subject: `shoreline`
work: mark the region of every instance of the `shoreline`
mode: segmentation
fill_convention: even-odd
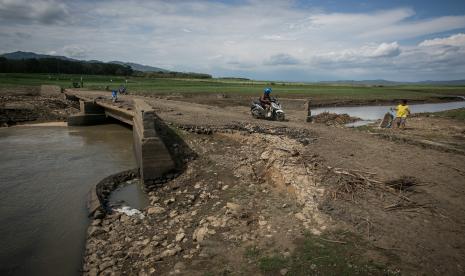
[[[378,106],[391,105],[395,106],[401,99],[393,99],[391,100],[367,100],[351,101],[332,102],[334,101],[320,103],[315,105],[311,105],[312,108],[339,107],[353,107],[374,106]],[[409,104],[415,105],[420,104],[430,104],[443,103],[460,102],[465,101],[464,96],[450,96],[452,97],[429,98],[425,99],[421,99],[407,100]]]

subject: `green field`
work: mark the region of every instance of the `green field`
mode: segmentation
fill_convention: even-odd
[[[406,85],[377,87],[373,86],[359,86],[328,84],[254,81],[215,79],[178,79],[130,77],[100,76],[83,76],[85,90],[104,90],[108,86],[111,90],[116,88],[121,84],[126,84],[129,92],[137,94],[208,94],[212,93],[250,96],[260,94],[264,87],[272,87],[274,95],[282,97],[310,97],[321,100],[339,100],[343,101],[372,100],[388,100],[405,98],[411,100],[422,100],[453,95],[465,95],[465,86],[450,86]],[[54,84],[69,89],[74,81],[80,82],[81,75],[65,75],[29,74],[0,74],[0,87],[29,86],[37,86],[43,84]]]

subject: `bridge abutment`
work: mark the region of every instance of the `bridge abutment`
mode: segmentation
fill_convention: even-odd
[[[156,132],[155,125],[155,116],[153,108],[144,101],[139,99],[134,99],[134,105],[135,109],[133,119],[133,125],[134,147],[137,162],[140,169],[141,178],[144,184],[150,184],[175,168],[175,165],[165,145]]]
[[[68,126],[82,126],[91,125],[102,124],[106,123],[108,119],[105,113],[105,109],[93,101],[79,100],[80,104],[80,113],[72,115],[68,117]]]

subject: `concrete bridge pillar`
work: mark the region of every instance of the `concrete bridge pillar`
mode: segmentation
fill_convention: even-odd
[[[140,99],[134,99],[133,133],[134,139],[134,148],[137,162],[140,169],[141,179],[146,186],[154,183],[162,176],[175,168],[175,165],[165,145],[156,133],[155,126],[155,118],[153,108],[144,101]]]

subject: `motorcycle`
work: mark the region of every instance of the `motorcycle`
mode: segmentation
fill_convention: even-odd
[[[127,90],[125,86],[121,85],[118,90],[118,93],[122,95],[126,95],[128,94]]]
[[[264,109],[261,104],[259,100],[254,100],[251,104],[251,113],[254,118],[265,119],[281,121],[285,121],[285,114],[280,104],[276,98],[271,98],[271,104],[269,108],[268,109]]]

